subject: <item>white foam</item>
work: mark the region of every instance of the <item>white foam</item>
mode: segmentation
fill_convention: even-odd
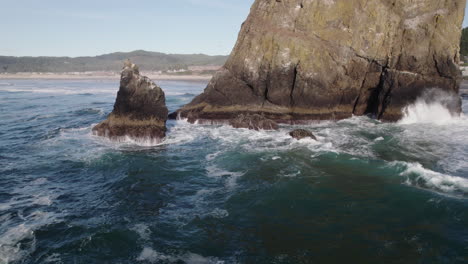
[[[17,261],[21,259],[24,255],[28,253],[28,250],[21,249],[21,245],[20,241],[27,239],[31,239],[35,236],[33,230],[29,227],[23,224],[12,228],[11,228],[4,233],[0,237],[0,263],[9,263]],[[35,250],[33,245],[29,251]]]
[[[190,124],[185,120],[171,121],[168,135],[163,144],[182,144],[203,138],[208,138],[215,141],[218,146],[223,149],[222,152],[232,150],[238,147],[247,152],[281,152],[293,149],[306,147],[315,154],[319,154],[325,152],[332,152],[337,153],[341,152],[364,156],[369,155],[371,146],[363,139],[350,135],[351,131],[362,129],[362,127],[376,127],[380,122],[370,122],[368,118],[356,117],[350,120],[342,121],[353,126],[344,126],[339,123],[329,121],[329,122],[314,123],[307,126],[301,126],[301,128],[309,129],[313,129],[318,140],[308,139],[296,140],[289,136],[288,132],[293,128],[289,127],[282,127],[276,131],[259,131],[244,129],[236,129],[226,125],[202,125]],[[220,153],[213,153],[206,156],[206,161],[211,161]],[[349,142],[356,142],[354,149],[349,147]]]
[[[404,108],[403,113],[403,117],[398,123],[404,125],[421,123],[442,125],[454,122],[459,118],[458,114],[453,113],[448,109],[455,107],[458,103],[459,99],[458,95],[452,94],[436,89],[429,89],[424,92],[421,97],[417,99],[415,103]]]
[[[149,240],[151,235],[151,231],[147,225],[143,224],[136,224],[131,230],[135,231],[138,234],[142,240]]]
[[[219,156],[220,153],[221,155],[221,151],[217,151],[217,152],[210,154],[206,155],[205,159],[208,161],[212,161],[218,156]]]
[[[468,195],[468,179],[460,177],[453,176],[440,173],[424,168],[421,164],[417,163],[406,163],[407,169],[400,175],[406,177],[406,184],[426,188],[427,188],[446,193],[454,194],[458,193],[464,195]]]
[[[299,176],[301,173],[301,172],[302,171],[298,170],[297,171],[287,174],[282,175],[285,177],[289,177],[290,178]]]
[[[50,206],[52,203],[51,197],[49,196],[42,196],[40,197],[35,197],[33,201],[33,204],[39,205]]]
[[[215,218],[224,218],[228,216],[229,216],[229,212],[228,211],[223,209],[216,208],[208,215],[210,215]]]
[[[403,148],[414,151],[420,155],[431,156],[437,158],[437,166],[441,168],[444,172],[454,175],[458,175],[468,170],[468,160],[466,159],[468,143],[466,142],[468,127],[468,118],[464,115],[451,114],[449,110],[445,107],[458,102],[459,98],[456,96],[451,96],[436,90],[431,96],[424,96],[415,103],[409,107],[404,117],[397,125],[404,129],[401,133],[393,135],[403,145]],[[465,100],[464,111],[468,111]]]
[[[207,176],[212,177],[218,178],[221,177],[226,177],[225,184],[225,186],[229,189],[235,188],[237,184],[237,179],[245,174],[246,173],[240,172],[233,172],[225,170],[220,168],[215,165],[206,166]]]
[[[409,106],[404,109],[404,116],[399,122],[399,124],[407,125],[408,124],[423,123],[442,124],[446,124],[451,122],[454,117],[447,108],[440,104],[436,102],[432,103],[427,103],[423,101],[419,101],[414,104]]]
[[[31,184],[36,185],[41,185],[47,182],[47,178],[41,177],[43,178],[39,178],[31,182]]]
[[[8,263],[15,262],[20,260],[35,250],[36,249],[34,232],[41,227],[49,224],[57,220],[55,214],[40,211],[36,211],[27,216],[20,216],[24,219],[23,223],[8,227],[5,232],[0,235],[0,263]],[[8,225],[8,223],[3,223],[2,228],[3,230],[3,225]]]
[[[50,255],[43,261],[46,263],[62,263],[62,261],[60,257],[60,254],[56,253],[54,253]]]
[[[93,137],[95,141],[99,143],[107,146],[114,149],[124,147],[139,147],[148,148],[155,147],[163,145],[168,144],[164,139],[148,138],[150,137],[142,138],[135,138],[127,136],[120,137],[116,137],[111,139],[107,137],[103,137],[94,135],[89,128],[89,136]]]
[[[137,258],[137,261],[148,261],[154,263],[155,263],[158,261],[165,261],[172,260],[172,257],[159,253],[151,248],[147,247],[146,246]]]
[[[153,249],[146,246],[137,258],[137,261],[145,261],[153,263],[158,263],[162,261],[171,263],[182,262],[189,264],[222,264],[225,262],[213,257],[206,257],[190,252],[179,255],[168,255],[160,253]]]
[[[225,176],[234,177],[239,177],[243,175],[244,175],[244,173],[238,172],[233,172],[225,170],[222,169],[214,165],[206,166],[207,174],[210,177],[221,177]]]
[[[5,211],[11,208],[11,204],[9,203],[1,203],[0,206],[0,211]]]
[[[160,145],[163,143],[163,139],[153,138],[148,137],[146,138],[134,138],[127,136],[123,137],[116,140],[120,143],[132,144],[145,147],[150,147]]]
[[[36,250],[35,241],[35,231],[54,222],[60,221],[60,217],[63,213],[58,214],[48,211],[41,211],[44,209],[51,210],[50,206],[53,204],[53,200],[58,196],[57,192],[52,183],[48,183],[47,178],[38,178],[28,183],[26,180],[25,185],[16,187],[10,192],[15,195],[7,202],[0,205],[1,212],[0,217],[0,263],[6,263],[19,262]],[[15,212],[10,212],[2,213],[6,210],[10,210]],[[48,190],[44,188],[51,188],[55,191]],[[36,210],[31,212],[31,208]],[[37,210],[38,206],[41,210]]]
[[[191,253],[189,252],[180,257],[180,259],[188,264],[221,264],[225,263],[225,262],[213,257],[206,257],[193,253]]]

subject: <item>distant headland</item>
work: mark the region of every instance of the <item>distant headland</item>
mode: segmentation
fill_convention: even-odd
[[[91,57],[22,57],[0,56],[0,78],[16,78],[23,79],[27,78],[42,79],[100,79],[104,78],[119,79],[122,61],[129,59],[140,65],[145,70],[145,74],[154,79],[171,79],[206,80],[210,79],[214,72],[224,64],[228,57],[223,55],[213,56],[202,54],[170,54],[139,50],[130,52],[118,52]]]

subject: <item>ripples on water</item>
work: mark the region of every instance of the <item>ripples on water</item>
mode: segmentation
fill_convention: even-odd
[[[436,104],[422,104],[409,107],[405,118],[397,124],[388,124],[362,117],[357,117],[337,122],[325,122],[303,126],[316,134],[319,141],[291,139],[286,133],[292,128],[283,125],[279,131],[251,131],[223,126],[192,125],[184,121],[168,121],[169,133],[165,143],[156,146],[128,141],[117,143],[91,135],[91,128],[112,110],[118,83],[110,81],[38,81],[2,80],[0,88],[0,263],[323,263],[466,263],[468,256],[468,143],[467,139],[468,123],[467,117],[453,118]],[[169,109],[173,110],[186,103],[203,90],[205,83],[159,82],[166,92]]]

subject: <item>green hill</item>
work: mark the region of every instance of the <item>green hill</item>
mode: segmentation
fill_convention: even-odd
[[[51,72],[55,73],[70,72],[103,71],[117,71],[121,70],[124,60],[129,59],[140,67],[143,71],[164,71],[176,69],[186,69],[190,66],[223,65],[228,56],[212,56],[201,54],[168,54],[139,50],[131,52],[119,52],[92,57],[22,57],[0,56],[0,72],[16,73],[17,72]]]

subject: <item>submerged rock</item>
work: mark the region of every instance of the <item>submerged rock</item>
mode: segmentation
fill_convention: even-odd
[[[310,138],[316,140],[318,139],[313,135],[313,133],[307,130],[303,129],[297,129],[292,131],[288,134],[292,137],[299,140],[306,138]]]
[[[294,0],[286,1],[256,0],[246,21],[243,25],[235,48],[223,68],[217,72],[203,93],[178,111],[181,117],[191,116],[192,120],[206,119],[229,120],[241,113],[262,113],[268,118],[280,122],[297,123],[305,120],[342,119],[357,115],[369,115],[383,120],[394,121],[401,118],[403,108],[417,99],[425,89],[435,87],[457,95],[461,76],[458,66],[459,58],[459,43],[466,0],[397,0],[393,1],[377,0]],[[461,108],[459,103],[452,111],[460,112]]]
[[[276,130],[278,129],[278,125],[276,122],[266,118],[264,116],[257,114],[249,115],[251,114],[240,114],[235,118],[231,120],[230,120],[229,124],[235,128],[247,128],[253,130]]]
[[[106,120],[102,122],[93,128],[93,133],[100,136],[108,137],[112,139],[119,139],[124,137],[128,137],[137,141],[142,140],[159,143],[165,136],[166,130],[166,123],[168,114],[168,110],[165,104],[165,95],[162,89],[148,78],[140,75],[138,67],[127,60],[121,74],[120,87],[113,110]]]

